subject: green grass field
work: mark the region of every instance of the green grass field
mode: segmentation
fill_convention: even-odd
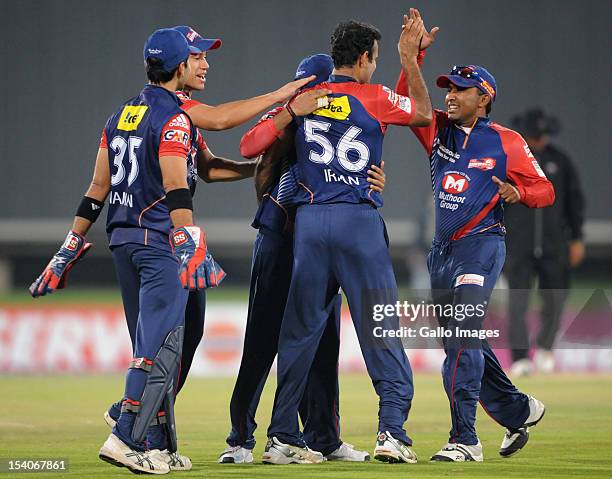
[[[234,378],[207,379],[193,378],[187,384],[177,402],[178,428],[182,453],[191,456],[195,468],[189,473],[172,473],[181,477],[232,478],[268,477],[277,478],[343,478],[470,477],[505,478],[612,477],[612,406],[612,377],[587,375],[535,377],[519,381],[517,386],[541,399],[547,406],[547,414],[540,424],[532,429],[530,443],[514,458],[502,459],[497,452],[504,432],[480,410],[476,426],[485,449],[485,462],[477,464],[429,464],[428,459],[446,440],[449,427],[448,405],[438,376],[417,374],[415,378],[415,399],[407,426],[420,461],[417,465],[390,465],[373,461],[367,464],[347,463],[327,463],[319,465],[264,466],[259,461],[263,450],[273,395],[273,377],[265,390],[258,416],[258,443],[254,452],[256,463],[251,465],[220,465],[215,463],[229,429],[228,405]],[[69,458],[70,468],[62,477],[130,477],[128,470],[113,467],[97,458],[97,452],[109,431],[102,418],[104,409],[121,395],[123,380],[120,376],[1,376],[0,383],[3,400],[0,415],[0,458]],[[346,375],[341,377],[342,438],[362,449],[373,450],[376,431],[377,399],[366,375]],[[20,473],[17,477],[61,477],[56,473]],[[11,476],[7,473],[0,473],[0,478]]]

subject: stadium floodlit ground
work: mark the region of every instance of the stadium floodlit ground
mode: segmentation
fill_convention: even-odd
[[[176,402],[181,452],[193,458],[193,471],[170,473],[181,477],[232,478],[270,477],[287,478],[316,477],[320,478],[425,477],[518,477],[523,478],[576,477],[612,477],[611,435],[612,415],[612,377],[597,375],[572,375],[538,376],[518,381],[518,386],[545,402],[548,411],[541,423],[533,428],[528,446],[515,457],[503,459],[497,453],[504,432],[480,409],[477,425],[485,453],[485,462],[462,464],[429,463],[428,458],[444,443],[449,427],[448,406],[439,376],[415,374],[415,398],[408,425],[419,460],[419,464],[345,463],[280,466],[262,465],[259,460],[265,444],[265,431],[269,420],[274,388],[274,377],[267,385],[257,417],[260,427],[257,432],[256,463],[251,465],[221,465],[215,463],[229,429],[228,405],[234,378],[205,379],[192,377]],[[102,418],[103,410],[122,393],[123,378],[119,376],[5,376],[0,379],[3,399],[0,415],[0,457],[69,458],[69,471],[60,477],[131,477],[127,470],[112,467],[98,459],[97,451],[109,432]],[[366,375],[357,374],[341,376],[341,416],[342,438],[360,449],[373,450],[376,431],[377,398]],[[58,473],[32,473],[33,477],[59,477]],[[31,474],[18,474],[25,478]]]

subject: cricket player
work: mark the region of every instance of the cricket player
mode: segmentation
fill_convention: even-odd
[[[231,431],[227,439],[228,446],[217,460],[221,463],[249,463],[253,461],[255,415],[262,390],[277,352],[278,339],[290,282],[293,259],[293,225],[295,214],[294,198],[297,187],[293,141],[292,115],[303,116],[313,111],[317,106],[305,108],[303,101],[308,99],[308,95],[325,95],[332,90],[316,89],[296,97],[286,106],[273,109],[264,115],[261,120],[241,138],[241,155],[250,158],[266,153],[257,163],[256,190],[260,204],[253,225],[258,231],[253,254],[248,318],[240,369],[230,403]],[[337,365],[339,348],[340,295],[335,295],[329,306],[329,317],[308,380],[305,393],[298,408],[304,427],[304,438],[307,444],[323,453],[327,460],[352,461],[370,460],[367,451],[358,451],[340,439]],[[303,59],[298,66],[295,79],[315,74],[317,78],[304,87],[308,88],[327,80],[333,69],[333,61],[329,55],[317,54]],[[384,172],[378,169],[370,171],[372,188],[380,192],[384,187]],[[289,138],[292,150],[286,154],[279,153]],[[321,96],[320,101],[327,105],[327,99]]]
[[[551,205],[556,197],[553,188],[520,134],[491,121],[488,116],[497,95],[497,85],[493,76],[481,65],[454,66],[449,74],[438,76],[436,86],[447,89],[446,100],[447,112],[436,110],[431,125],[412,129],[429,155],[435,206],[435,235],[428,259],[434,303],[451,306],[467,311],[466,305],[485,311],[505,258],[503,204],[520,202],[529,207],[539,208]],[[453,316],[438,318],[440,324],[453,334],[444,341],[446,356],[442,370],[444,387],[449,400],[452,424],[448,443],[431,457],[431,461],[483,461],[483,450],[475,429],[476,409],[478,401],[490,416],[507,430],[500,451],[501,456],[509,456],[519,451],[528,441],[528,428],[542,420],[545,410],[542,402],[519,391],[507,377],[486,340],[461,340],[457,331],[482,330],[483,314],[464,318]],[[437,28],[424,34],[418,61],[422,62],[426,48],[434,41]],[[403,69],[397,84],[398,90],[407,95],[405,76],[410,73]],[[419,11],[411,8],[410,19],[421,19]]]
[[[238,162],[214,155],[204,140],[202,134],[197,130],[197,141],[192,145],[191,152],[193,169],[190,174],[194,182],[193,190],[198,176],[207,182],[234,181],[254,176],[256,161]],[[222,43],[220,39],[205,39],[189,26],[176,26],[175,29],[186,37],[190,50],[188,63],[189,67],[183,89],[175,92],[182,103],[181,108],[186,111],[185,105],[193,106],[201,103],[191,99],[192,91],[203,91],[205,84],[205,76],[209,66],[206,60],[207,51],[218,49]],[[177,382],[176,393],[180,392],[187,378],[195,353],[203,335],[206,300],[205,290],[189,291],[185,314],[185,324],[179,377]],[[135,313],[127,315],[128,328],[133,347],[135,343],[138,315],[138,299],[128,292],[123,295],[125,309]],[[167,441],[165,429],[162,424],[157,424],[148,429],[147,442],[150,449],[167,450]],[[192,466],[188,457],[173,453],[169,453],[168,461],[174,470],[189,470]],[[118,400],[104,414],[104,419],[111,428],[115,426],[121,412],[122,400]]]
[[[402,427],[408,416],[413,394],[412,373],[401,343],[393,340],[380,347],[369,347],[366,327],[368,311],[363,309],[362,302],[368,292],[379,290],[390,300],[397,299],[397,288],[390,258],[384,222],[376,209],[382,205],[382,196],[368,187],[367,172],[369,165],[381,165],[383,135],[389,124],[423,126],[431,122],[431,107],[427,91],[416,62],[419,43],[423,34],[423,23],[405,18],[398,46],[402,65],[411,80],[412,98],[402,96],[383,86],[369,83],[376,68],[380,33],[374,26],[354,21],[340,23],[332,35],[332,56],[335,68],[328,81],[314,87],[333,90],[331,104],[303,117],[296,117],[297,127],[295,138],[299,176],[298,207],[295,222],[293,271],[278,346],[278,383],[266,449],[263,458],[264,462],[320,463],[325,459],[320,451],[311,450],[300,435],[297,411],[318,346],[328,321],[328,306],[341,287],[347,298],[368,371],[379,398],[379,423],[375,459],[392,462],[416,462],[416,456],[410,448],[412,442]],[[389,323],[398,323],[396,316]]]
[[[181,33],[172,29],[162,29],[153,33],[145,43],[144,56],[149,82],[138,96],[125,103],[108,121],[103,131],[92,182],[78,209],[71,229],[64,244],[30,288],[32,295],[38,297],[65,287],[68,272],[92,245],[85,241],[85,236],[109,196],[107,232],[123,295],[132,294],[131,304],[138,304],[134,357],[127,375],[121,413],[112,432],[99,453],[101,459],[134,472],[164,474],[171,470],[170,457],[177,449],[173,403],[183,341],[184,313],[189,291],[218,285],[225,275],[207,251],[204,231],[193,224],[192,201],[193,185],[191,145],[196,141],[196,129],[181,108],[175,91],[183,88],[188,70],[189,44]],[[225,128],[247,120],[273,103],[285,101],[309,79],[290,83],[272,93],[208,109],[199,114],[200,120],[207,121],[210,127]],[[165,421],[168,444],[168,451],[148,450],[145,439],[150,425]],[[236,104],[243,105],[242,111],[236,113]],[[136,311],[126,310],[126,317]]]

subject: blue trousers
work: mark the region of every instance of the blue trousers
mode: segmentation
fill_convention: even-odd
[[[519,391],[508,378],[486,340],[469,341],[446,338],[444,343],[446,355],[442,370],[444,387],[449,400],[452,424],[448,441],[470,445],[477,444],[478,440],[475,428],[476,408],[479,401],[487,413],[502,426],[512,429],[521,427],[529,415],[528,396]],[[455,311],[460,311],[457,307],[465,309],[465,305],[484,306],[485,314],[493,289],[502,269],[505,258],[505,245],[503,236],[481,234],[442,244],[434,243],[428,256],[428,265],[434,302],[442,306],[453,305]],[[469,318],[455,316],[447,318],[439,318],[440,325],[454,332],[457,328],[462,329],[481,330],[484,316],[474,316]]]
[[[233,392],[230,405],[232,429],[227,439],[229,445],[253,449],[255,445],[254,432],[256,428],[255,415],[263,388],[276,355],[280,330],[291,278],[293,255],[292,237],[287,238],[270,231],[262,230],[257,236],[254,247],[247,323],[240,369]],[[339,327],[341,300],[340,295],[334,295],[331,301],[324,331],[308,377],[305,393],[299,402],[299,411],[304,427],[304,439],[310,447],[327,455],[340,447],[338,403],[338,375]]]
[[[185,327],[180,372],[177,388],[177,395],[183,387],[187,378],[196,351],[203,336],[204,325],[205,321],[206,299],[206,290],[196,290],[189,293],[184,315],[185,317]],[[133,350],[135,345],[136,331],[140,308],[139,295],[135,294],[134,281],[128,280],[124,278],[123,282],[120,278],[120,283],[122,298],[129,333]],[[117,407],[120,409],[120,401],[117,403],[113,404],[113,413],[116,411],[117,418],[119,414]],[[122,273],[129,275],[130,273],[129,269],[122,268]],[[115,418],[114,414],[110,415]]]
[[[268,436],[277,436],[282,442],[302,446],[298,422],[298,405],[306,387],[308,374],[313,363],[317,349],[327,325],[329,305],[341,286],[347,298],[368,371],[379,398],[379,430],[388,431],[396,438],[411,444],[403,428],[413,397],[412,373],[400,340],[393,341],[385,347],[368,347],[367,327],[363,327],[369,311],[363,311],[362,302],[369,290],[384,290],[397,299],[397,289],[388,248],[384,223],[377,210],[368,204],[301,205],[297,212],[295,229],[293,270],[286,308],[280,333],[278,351],[277,391]]]
[[[190,291],[185,311],[185,327],[179,377],[176,390],[177,395],[184,385],[191,367],[197,348],[203,336],[206,302],[206,291],[202,290]],[[136,332],[140,307],[139,302],[139,295],[133,293],[135,290],[133,282],[125,279],[130,277],[129,268],[121,268],[124,280],[120,281],[121,287],[122,299],[133,351],[135,344]],[[167,441],[164,428],[154,426],[150,430],[147,438],[148,448],[167,449]],[[120,415],[122,403],[122,399],[112,404],[108,411],[111,418],[117,421]]]
[[[176,327],[184,325],[185,308],[189,292],[183,289],[178,278],[178,263],[171,252],[139,244],[129,243],[112,248],[112,254],[122,294],[128,326],[132,340],[134,357],[155,358],[168,334]],[[126,378],[124,399],[140,400],[147,380],[147,373],[140,369],[129,369]],[[123,441],[135,449],[145,449],[146,445],[134,442],[130,437],[135,415],[129,411],[120,414],[113,432]]]

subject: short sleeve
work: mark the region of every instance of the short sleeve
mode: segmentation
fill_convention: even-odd
[[[159,157],[166,156],[176,156],[187,157],[191,147],[191,126],[189,118],[185,114],[181,113],[174,116],[164,125],[160,136]]]
[[[99,144],[99,148],[104,149],[108,149],[108,144],[107,140],[106,129],[103,129],[102,132]]]
[[[414,115],[414,107],[413,100],[406,96],[399,94],[386,86],[378,85],[377,98],[377,119],[384,125],[390,124],[399,125],[409,125]]]

